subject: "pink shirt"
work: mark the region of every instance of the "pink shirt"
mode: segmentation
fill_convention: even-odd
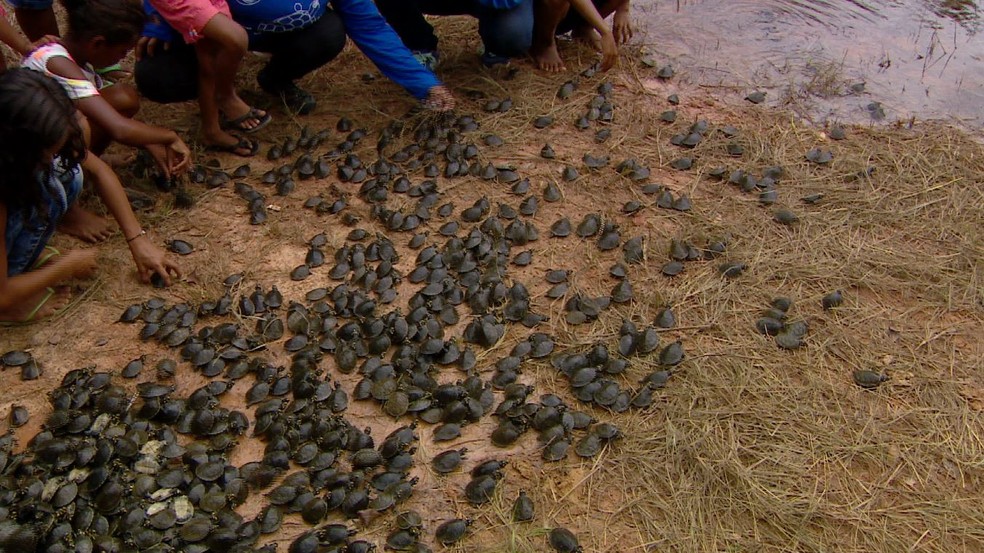
[[[187,44],[192,44],[201,39],[204,28],[210,20],[218,14],[222,14],[231,19],[231,14],[226,0],[148,0],[152,7],[157,10],[163,19],[176,31],[181,34]]]

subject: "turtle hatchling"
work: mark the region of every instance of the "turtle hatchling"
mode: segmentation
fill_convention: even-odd
[[[574,534],[565,528],[555,528],[549,533],[548,541],[551,547],[558,553],[581,553],[583,550]]]
[[[527,522],[533,520],[535,513],[534,504],[524,491],[520,490],[519,495],[515,501],[512,508],[512,517],[514,522]]]
[[[878,387],[890,378],[886,375],[869,370],[857,370],[853,372],[853,381],[859,386],[866,389],[873,389]]]
[[[464,519],[456,518],[443,523],[435,530],[435,536],[440,543],[446,546],[456,543],[463,538],[468,528],[472,523],[472,519]]]
[[[436,473],[443,474],[447,474],[455,471],[460,466],[463,459],[465,459],[465,454],[468,448],[462,448],[458,450],[451,450],[443,452],[434,457],[431,464]]]

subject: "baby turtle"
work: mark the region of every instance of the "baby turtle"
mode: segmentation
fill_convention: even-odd
[[[565,217],[551,224],[551,232],[554,237],[560,237],[560,238],[569,236],[571,232],[571,224],[568,218]]]
[[[720,265],[718,269],[721,275],[726,278],[735,278],[739,276],[747,269],[747,265],[745,263],[735,262],[727,262]]]
[[[659,328],[666,329],[673,328],[676,322],[675,315],[673,311],[670,307],[666,307],[661,309],[654,320],[654,325]]]
[[[799,220],[798,216],[793,212],[784,208],[782,208],[775,211],[773,215],[775,221],[783,225],[790,226],[796,224]]]
[[[535,119],[533,124],[535,128],[539,129],[543,129],[553,124],[554,118],[550,116],[540,116]]]
[[[837,290],[824,296],[821,301],[822,306],[824,310],[829,310],[840,306],[843,302],[843,294],[841,290]]]
[[[555,159],[556,155],[554,150],[550,144],[545,144],[541,150],[540,155],[542,157],[545,159]]]
[[[303,264],[296,267],[291,271],[290,276],[291,280],[298,281],[305,280],[311,273],[310,268],[307,264]]]
[[[29,412],[23,406],[17,405],[12,405],[9,417],[9,423],[12,428],[17,428],[27,423],[29,419]]]
[[[821,165],[829,164],[833,159],[833,155],[831,151],[827,150],[822,150],[818,148],[814,148],[805,153],[805,158],[809,161],[816,164]]]
[[[456,518],[443,523],[435,530],[435,537],[441,544],[446,546],[454,544],[463,538],[468,528],[472,523],[472,519],[464,519]]]
[[[555,202],[559,201],[562,197],[560,189],[554,181],[550,181],[544,189],[543,196],[545,201],[550,202]]]
[[[678,340],[666,346],[659,354],[659,363],[663,366],[674,366],[682,362],[685,355],[685,352],[681,341]]]
[[[535,513],[534,505],[532,501],[523,490],[520,490],[519,495],[515,501],[512,508],[512,517],[514,522],[527,522],[533,520]]]
[[[446,423],[436,428],[433,435],[435,442],[449,441],[455,439],[461,435],[461,426],[455,423]]]
[[[465,492],[466,497],[470,504],[474,506],[480,506],[490,502],[498,482],[498,474],[492,475],[486,475],[474,478],[466,485]]]
[[[548,541],[551,547],[558,553],[581,553],[583,550],[576,537],[571,531],[564,528],[555,528],[549,533]]]
[[[762,317],[756,321],[755,326],[758,332],[772,336],[774,336],[781,332],[784,326],[781,321],[770,317]]]
[[[677,170],[689,170],[693,165],[693,159],[689,157],[684,157],[673,160],[670,164],[671,167]]]
[[[664,275],[673,277],[678,275],[683,272],[684,266],[682,262],[678,261],[670,261],[661,267],[661,271]]]
[[[0,360],[4,366],[11,367],[18,367],[23,366],[31,362],[33,358],[31,354],[27,352],[18,350],[13,350],[4,353]]]
[[[794,332],[790,332],[788,329],[780,332],[775,336],[776,343],[780,348],[790,350],[797,349],[803,345],[802,335]]]
[[[185,240],[177,239],[169,241],[168,246],[171,251],[179,255],[188,255],[194,251],[194,246]]]
[[[441,453],[434,457],[432,461],[432,466],[437,473],[442,474],[447,474],[455,471],[460,466],[463,459],[465,459],[465,454],[468,448],[462,448],[458,450],[449,450]]]
[[[764,102],[766,98],[767,93],[763,91],[755,91],[748,94],[744,99],[754,104],[760,104]]]
[[[866,389],[874,389],[880,386],[881,384],[890,378],[886,375],[869,370],[855,370],[853,373],[853,379],[856,385]]]

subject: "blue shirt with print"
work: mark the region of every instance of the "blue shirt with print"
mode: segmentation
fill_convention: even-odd
[[[245,28],[252,38],[261,34],[287,32],[307,27],[324,15],[330,5],[342,20],[346,33],[385,76],[404,88],[418,99],[426,98],[430,89],[441,84],[434,74],[415,59],[410,51],[381,15],[372,0],[227,0],[234,20]],[[148,15],[148,22],[145,26],[143,36],[166,41],[181,40],[176,33],[146,0],[143,6]]]

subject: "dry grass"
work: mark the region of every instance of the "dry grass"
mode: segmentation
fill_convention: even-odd
[[[630,60],[608,78],[615,83],[616,117],[605,145],[571,126],[603,78],[583,79],[571,100],[559,101],[553,93],[569,76],[542,76],[524,65],[511,81],[479,67],[473,51],[478,42],[467,21],[442,21],[445,57],[441,72],[460,96],[462,113],[475,113],[483,126],[475,138],[494,132],[508,141],[501,149],[481,148],[488,161],[516,166],[539,192],[569,162],[583,173],[578,182],[562,183],[564,201],[542,206],[534,219],[542,238],[526,247],[534,251],[534,268],[510,271],[510,278],[526,282],[560,347],[575,348],[601,341],[613,345],[623,317],[647,324],[665,304],[675,308],[679,327],[664,334],[664,342],[682,339],[688,354],[652,409],[628,415],[594,414],[621,426],[626,436],[594,460],[543,464],[529,435],[510,453],[511,469],[499,496],[488,509],[470,509],[461,499],[462,474],[442,481],[423,473],[420,494],[407,505],[425,510],[433,522],[457,513],[476,518],[476,534],[455,551],[544,551],[545,530],[560,524],[576,530],[587,551],[984,551],[984,339],[984,190],[982,145],[946,127],[849,129],[849,139],[834,143],[784,112],[727,103],[699,91],[682,90],[677,124],[657,122],[675,83],[660,84]],[[196,208],[147,214],[159,237],[188,236],[200,250],[182,261],[193,280],[167,291],[167,297],[194,302],[218,295],[223,276],[238,271],[267,286],[275,282],[292,298],[324,282],[289,283],[286,274],[304,259],[303,240],[325,229],[336,246],[347,231],[336,221],[299,208],[302,201],[329,185],[307,181],[290,199],[271,198],[285,208],[264,227],[248,227],[243,203],[228,189],[202,193]],[[68,368],[91,363],[112,371],[147,347],[116,331],[106,350],[93,346],[125,305],[153,293],[135,286],[129,272],[106,270],[92,296],[67,317],[25,329],[4,330],[0,346],[31,344],[49,369],[41,383],[52,386]],[[607,294],[615,283],[604,275],[618,257],[576,239],[546,240],[548,226],[563,214],[576,223],[588,211],[618,220],[625,237],[645,235],[647,263],[631,270],[637,301],[605,312],[597,322],[575,328],[564,324],[562,302],[546,300],[542,270],[563,267],[575,269],[572,289],[591,295]],[[298,122],[281,114],[267,137],[273,142],[305,125],[331,128],[341,114],[377,131],[412,105],[391,83],[359,78],[372,70],[351,47],[340,61],[302,83],[319,93],[318,113]],[[589,173],[579,159],[585,151],[619,160],[632,157],[652,168],[652,180],[693,197],[694,211],[684,214],[649,207],[631,219],[618,213],[625,200],[652,201],[610,168]],[[754,172],[775,164],[785,167],[778,202],[800,215],[797,226],[781,227],[755,198],[704,175],[719,164]],[[726,259],[748,263],[749,269],[736,280],[722,280],[714,263],[693,262],[673,280],[658,274],[672,237],[700,243],[718,236],[730,237]],[[770,339],[755,333],[753,323],[773,296],[793,297],[792,316],[810,322],[807,346],[794,352],[780,351]],[[691,153],[670,146],[668,138],[702,117],[715,126],[736,125],[745,156],[727,157],[724,138],[714,131]],[[500,186],[468,179],[441,184],[456,213],[483,195],[516,206],[519,199]],[[545,363],[523,370],[538,392],[566,393],[566,383]],[[539,516],[529,525],[512,525],[508,511],[520,487],[535,499]],[[147,107],[145,117],[194,131],[194,111]],[[876,391],[862,391],[851,382],[851,372],[859,367],[885,371],[892,379]],[[518,327],[482,359],[490,366],[528,331]],[[834,151],[834,162],[821,168],[806,161],[803,153],[817,145]],[[127,250],[119,238],[104,247],[109,264],[128,267]],[[516,107],[506,114],[483,114],[486,98],[512,97]],[[845,290],[846,305],[828,313],[818,300],[833,289]],[[655,368],[654,359],[634,359],[628,384]],[[692,171],[674,172],[667,163],[685,154],[697,159]],[[566,46],[569,66],[584,67],[591,53]],[[536,132],[530,122],[542,114],[556,117],[554,127]],[[542,161],[537,152],[546,141],[558,151],[557,162]],[[818,191],[825,195],[817,205],[803,205],[798,198]],[[8,397],[16,401],[34,392],[19,384]],[[369,226],[367,206],[354,199],[353,208]],[[481,426],[467,438],[480,443],[489,427]],[[254,179],[269,167],[265,160],[253,162]],[[384,536],[386,525],[372,524],[368,535]],[[877,168],[870,177],[854,178],[868,166]],[[359,153],[371,160],[373,139]],[[393,425],[366,415],[373,426]],[[402,269],[413,263],[408,251]]]

